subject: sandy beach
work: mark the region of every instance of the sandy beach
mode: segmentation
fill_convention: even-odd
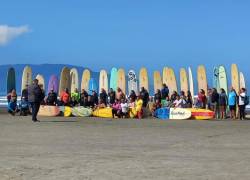
[[[65,118],[61,117],[51,118],[40,118],[41,122],[37,123],[31,122],[30,117],[12,117],[6,114],[0,114],[0,180],[12,179],[16,180],[23,179],[47,180],[92,179],[166,179],[195,179],[199,180],[204,179],[216,179],[220,180],[237,179],[249,179],[250,175],[250,143],[249,139],[250,135],[250,121],[197,121],[193,120],[179,121],[174,120],[168,121],[161,121],[154,119],[133,120],[127,119],[120,120],[116,119],[76,118]]]

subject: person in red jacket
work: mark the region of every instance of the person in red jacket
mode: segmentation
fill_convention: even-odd
[[[62,102],[64,106],[69,106],[70,104],[70,94],[68,88],[67,88],[62,92],[60,97]]]

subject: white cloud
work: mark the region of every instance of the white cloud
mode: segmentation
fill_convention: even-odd
[[[4,46],[5,45],[11,41],[13,39],[21,35],[30,31],[29,27],[25,25],[26,26],[12,27],[11,27],[7,25],[0,25],[0,45]]]

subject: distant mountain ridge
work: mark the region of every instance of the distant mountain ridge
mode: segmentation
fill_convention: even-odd
[[[88,68],[84,67],[71,65],[65,64],[42,64],[38,65],[30,64],[18,64],[10,65],[12,64],[9,64],[5,65],[0,65],[0,83],[1,81],[0,88],[0,96],[5,96],[6,94],[7,80],[6,82],[7,77],[7,73],[9,68],[12,67],[15,69],[16,75],[16,83],[17,93],[20,94],[21,90],[22,75],[24,67],[28,65],[32,68],[32,77],[35,78],[37,74],[41,74],[44,76],[45,80],[45,85],[46,85],[45,89],[47,89],[48,82],[51,75],[56,75],[60,80],[60,74],[63,67],[74,68],[78,69],[79,79],[79,85],[80,83],[82,78],[82,74],[83,70],[88,69],[91,71],[91,77],[95,79],[98,83],[99,81],[99,72],[95,72]],[[153,85],[150,85],[150,93],[153,94]],[[110,73],[107,69],[108,74]]]
[[[79,81],[81,82],[82,73],[84,69],[88,69],[87,68],[79,66],[68,65],[64,64],[42,64],[38,65],[28,64],[16,64],[12,65],[8,64],[9,65],[0,65],[0,83],[1,81],[0,88],[0,94],[1,96],[6,95],[6,91],[7,81],[6,83],[8,69],[12,66],[15,70],[16,74],[16,83],[17,91],[18,95],[21,91],[21,87],[22,77],[23,70],[26,65],[30,66],[32,69],[32,77],[35,78],[37,74],[41,74],[44,76],[46,85],[47,87],[50,76],[54,74],[55,75],[60,79],[60,74],[63,67],[66,66],[69,68],[75,68],[78,70],[79,76]],[[90,70],[91,72],[91,76],[95,79],[99,79],[99,74],[98,72],[94,72]]]

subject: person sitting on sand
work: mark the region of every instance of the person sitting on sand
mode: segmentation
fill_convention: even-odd
[[[86,90],[84,89],[82,89],[82,91],[80,95],[80,106],[82,106],[87,107],[88,105],[88,94]]]
[[[73,107],[77,105],[79,103],[80,99],[80,95],[77,88],[75,88],[74,92],[71,93],[71,104]]]
[[[181,97],[178,95],[177,94],[176,99],[173,103],[173,107],[176,108],[185,108],[186,104],[186,102],[183,96]]]
[[[168,107],[171,107],[172,104],[169,97],[167,96],[166,98],[161,100],[161,103],[162,107],[166,107],[164,108]]]
[[[172,96],[171,94],[170,100],[173,104],[174,102],[177,98],[178,94],[176,91],[173,91]]]
[[[132,89],[129,96],[129,100],[131,104],[132,103],[135,102],[137,97],[135,91],[133,90]]]
[[[12,93],[9,93],[7,97],[8,101],[8,112],[12,115],[14,116],[19,110],[17,104],[17,95],[15,89],[14,89],[10,92]]]
[[[121,117],[124,118],[128,117],[128,109],[129,107],[126,99],[122,99],[121,102]]]
[[[157,99],[158,100],[161,101],[162,97],[161,95],[161,91],[158,89],[157,89],[155,94],[154,97],[154,101],[155,103]]]
[[[201,89],[198,95],[197,103],[197,107],[204,109],[206,109],[206,105],[207,99],[205,93],[206,92],[202,89]]]
[[[151,111],[153,118],[155,115],[156,110],[161,108],[162,106],[161,101],[158,99],[156,99],[154,105],[153,103],[152,111]]]
[[[112,106],[112,115],[114,119],[115,117],[115,116],[119,118],[121,117],[121,112],[122,108],[121,110],[121,104],[118,99],[115,99],[115,101]]]
[[[68,88],[67,88],[62,92],[60,97],[62,102],[64,106],[70,106],[70,96]]]
[[[109,99],[109,104],[111,104],[111,105],[115,103],[116,97],[116,92],[112,89],[114,88],[110,88],[108,95]]]
[[[120,101],[122,101],[120,100],[126,98],[126,97],[124,93],[121,89],[121,88],[118,87],[117,89],[116,98],[117,99]]]
[[[98,107],[99,102],[98,97],[98,93],[97,95],[96,91],[92,91],[92,95],[91,95],[89,100],[90,104],[91,107],[94,108]]]
[[[192,108],[193,104],[193,100],[192,96],[191,91],[187,91],[186,104],[187,102],[187,108]]]
[[[143,87],[142,87],[140,92],[140,96],[143,102],[143,107],[146,108],[148,104],[149,100],[149,94],[147,90]]]
[[[55,106],[57,102],[57,93],[54,92],[53,87],[48,94],[46,101],[46,104],[50,106]]]
[[[141,119],[143,118],[143,101],[140,95],[140,93],[137,97],[137,100],[135,102],[135,110],[136,111],[132,112],[135,116],[136,118]]]
[[[106,107],[107,105],[108,95],[103,87],[101,90],[101,92],[99,96],[100,101],[104,103]]]

